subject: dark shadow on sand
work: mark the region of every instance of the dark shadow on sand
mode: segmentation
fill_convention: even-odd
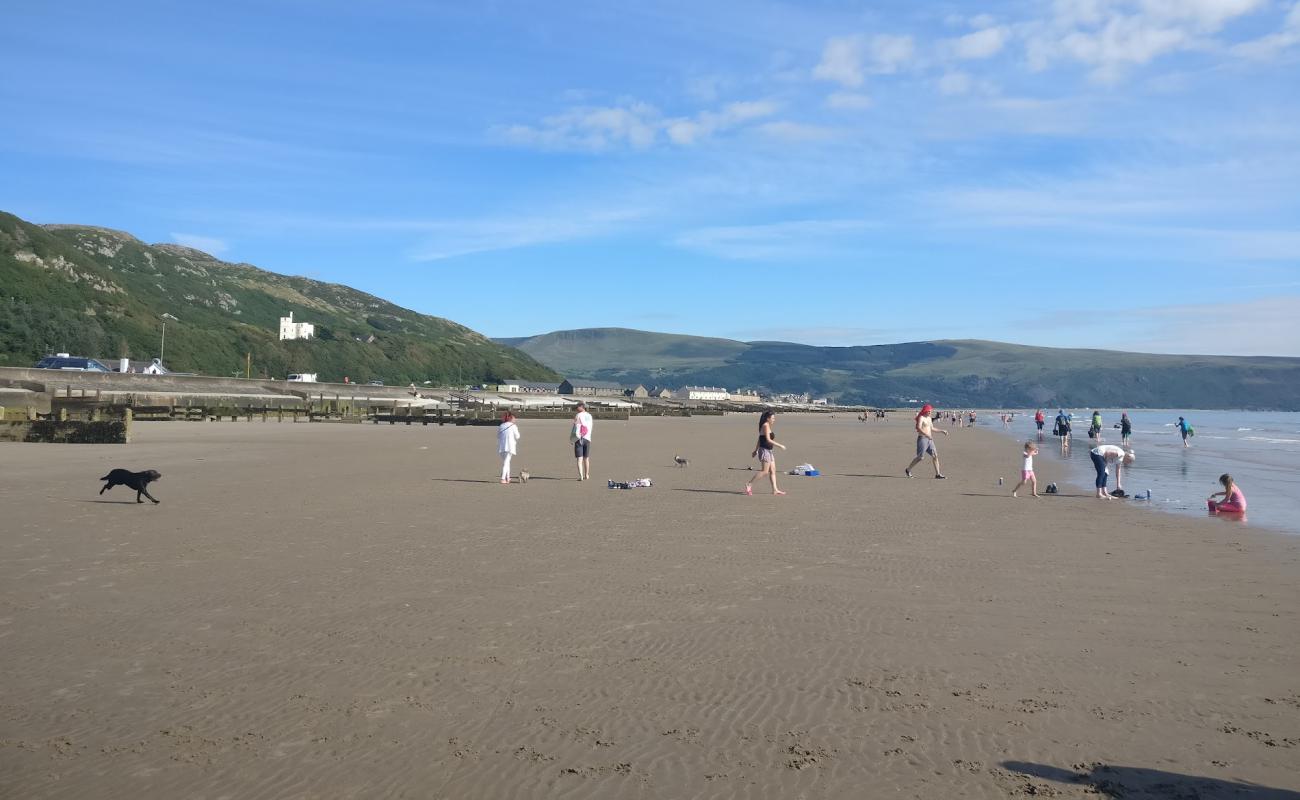
[[[671,491],[683,492],[721,494],[730,495],[743,495],[743,491],[735,490],[697,489],[681,488],[676,488]]]
[[[828,476],[859,478],[894,478],[907,479],[906,475],[900,473],[892,474],[866,474],[844,473],[827,473]]]
[[[479,479],[434,477],[429,479],[433,481],[487,484],[500,484],[499,479]],[[577,481],[577,477],[561,478],[546,476],[530,475],[530,481]],[[521,483],[520,479],[516,476],[511,478],[511,483]]]
[[[1175,773],[1152,769],[1095,763],[1088,766],[1086,771],[1062,768],[1029,762],[1007,761],[1000,764],[1004,768],[1032,778],[1089,787],[1103,797],[1110,798],[1157,797],[1182,798],[1195,798],[1199,800],[1216,800],[1220,798],[1247,798],[1251,800],[1300,800],[1300,792],[1263,786],[1256,784]]]
[[[86,503],[107,504],[117,504],[140,505],[138,504],[152,505],[152,503],[138,503],[134,500],[110,500],[98,499],[96,500],[79,500],[78,502]]]

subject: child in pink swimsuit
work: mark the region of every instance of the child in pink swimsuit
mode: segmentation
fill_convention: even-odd
[[[1246,499],[1240,488],[1236,486],[1231,476],[1225,473],[1218,478],[1225,491],[1213,493],[1207,501],[1209,511],[1220,513],[1244,513],[1247,509]],[[1217,501],[1214,498],[1222,496],[1223,500]]]

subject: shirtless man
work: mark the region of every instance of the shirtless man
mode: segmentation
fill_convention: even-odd
[[[905,470],[905,475],[909,478],[913,477],[911,471],[927,454],[932,457],[935,469],[935,479],[942,479],[947,477],[941,473],[940,463],[934,443],[934,436],[935,430],[930,416],[933,410],[931,404],[925,404],[918,414],[915,420],[915,429],[917,433],[916,448],[916,456]],[[946,436],[949,434],[946,430],[939,429],[938,432]]]

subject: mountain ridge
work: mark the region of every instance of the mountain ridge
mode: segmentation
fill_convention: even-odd
[[[558,331],[531,337],[510,337],[515,346],[562,373],[575,377],[674,386],[697,383],[825,395],[842,402],[890,405],[921,399],[950,406],[1009,407],[1094,405],[1138,407],[1239,408],[1300,410],[1300,358],[1269,356],[1176,355],[1075,348],[1051,348],[974,339],[954,339],[877,345],[825,347],[787,342],[750,342],[619,328],[599,328]],[[692,358],[682,358],[681,347],[686,347]]]
[[[159,356],[162,323],[166,322],[166,361],[172,369],[216,375],[243,374],[247,353],[257,374],[280,377],[293,372],[317,372],[322,378],[408,382],[475,383],[509,378],[556,379],[556,373],[520,351],[494,343],[484,335],[450,320],[420,313],[351,287],[268,271],[251,264],[225,262],[199,249],[173,243],[147,244],[128,232],[97,226],[59,223],[38,225],[0,211],[0,359],[0,366],[28,366],[49,352],[62,351],[99,358]],[[316,324],[316,339],[279,341],[279,318],[293,311],[297,320]]]

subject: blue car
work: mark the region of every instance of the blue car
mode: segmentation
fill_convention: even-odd
[[[54,356],[47,356],[35,364],[35,368],[75,371],[112,372],[109,368],[94,358],[72,357],[66,354],[59,354]]]

